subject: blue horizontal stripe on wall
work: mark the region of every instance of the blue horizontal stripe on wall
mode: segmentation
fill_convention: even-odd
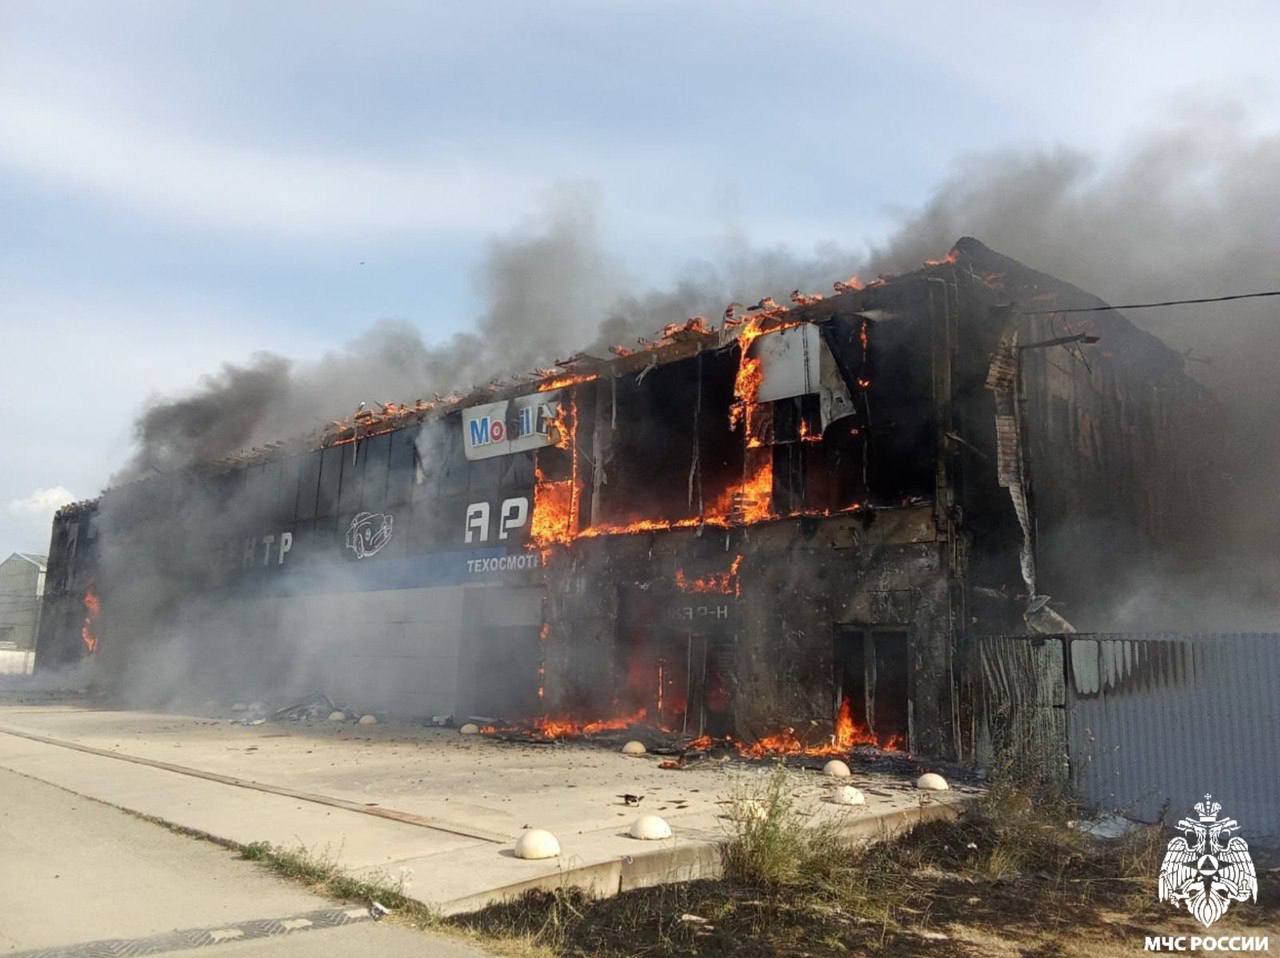
[[[511,553],[501,548],[445,551],[403,558],[372,557],[368,559],[311,564],[279,569],[254,582],[243,582],[239,588],[265,595],[313,594],[320,592],[360,592],[471,584],[536,584],[541,578],[540,555],[535,552]]]

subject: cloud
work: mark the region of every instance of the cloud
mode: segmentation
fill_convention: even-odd
[[[97,288],[88,292],[37,283],[25,286],[21,277],[5,277],[5,295],[0,298],[0,330],[22,330],[22,349],[0,349],[0,406],[16,411],[8,437],[9,446],[24,453],[7,457],[0,475],[0,550],[42,551],[48,545],[50,515],[9,508],[9,502],[25,500],[30,490],[64,486],[86,497],[98,494],[109,473],[125,459],[132,436],[131,421],[149,395],[187,387],[211,365],[209,356],[246,356],[261,348],[280,348],[298,338],[279,323],[268,323],[269,313],[199,290],[165,291]]]
[[[350,155],[319,155],[314,151],[261,149],[193,135],[178,130],[148,125],[118,112],[93,114],[9,92],[0,96],[0,165],[62,188],[69,186],[131,207],[213,227],[257,231],[285,237],[352,234],[371,235],[439,230],[470,230],[507,223],[513,208],[521,209],[538,182],[464,159],[437,155],[406,156],[395,162]]]
[[[12,513],[39,516],[50,515],[62,506],[77,500],[78,496],[62,486],[54,486],[46,488],[37,488],[25,497],[12,499],[7,506]]]

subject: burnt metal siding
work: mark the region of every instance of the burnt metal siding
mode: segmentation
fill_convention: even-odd
[[[1058,637],[986,637],[977,646],[981,701],[978,708],[977,761],[986,767],[1001,766],[1018,780],[1039,778],[1066,787],[1068,769],[1063,647]]]
[[[1064,758],[1071,792],[1088,807],[1117,811],[1138,821],[1177,820],[1209,791],[1241,825],[1246,838],[1276,847],[1280,841],[1280,633],[1162,634],[1084,634],[1043,637],[985,637],[977,639],[979,678],[978,761],[988,765],[1004,762],[1059,782]]]
[[[1248,634],[1085,635],[1062,637],[1068,651],[1068,742],[1073,790],[1088,805],[1117,810],[1137,820],[1156,821],[1167,806],[1170,821],[1184,814],[1209,791],[1241,825],[1243,835],[1280,845],[1280,634]]]

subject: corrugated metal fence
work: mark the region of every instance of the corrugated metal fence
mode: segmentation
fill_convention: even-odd
[[[982,764],[1003,762],[1066,785],[1086,804],[1148,822],[1158,820],[1166,808],[1172,820],[1189,812],[1193,804],[1210,791],[1253,840],[1280,847],[1280,634],[1082,634],[1055,636],[980,637],[976,641],[979,675],[977,755]]]

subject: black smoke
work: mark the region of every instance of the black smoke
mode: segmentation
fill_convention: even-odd
[[[316,362],[298,363],[270,354],[224,366],[187,396],[153,402],[137,420],[137,449],[118,480],[170,469],[314,430],[327,420],[350,415],[359,403],[426,398],[550,364],[585,346],[601,352],[698,313],[715,319],[729,302],[751,303],[768,294],[782,301],[791,289],[829,291],[832,280],[911,270],[965,234],[1113,302],[1139,302],[1280,288],[1280,132],[1255,129],[1243,108],[1230,105],[1188,108],[1138,136],[1114,157],[1104,158],[1065,147],[964,157],[921,207],[902,216],[888,237],[861,250],[829,244],[808,255],[730,237],[714,257],[688,265],[661,289],[639,289],[629,281],[623,257],[602,240],[599,199],[589,186],[559,189],[542,217],[489,244],[475,279],[484,308],[464,330],[442,343],[428,344],[406,320],[384,320]],[[1275,602],[1257,599],[1277,590],[1273,544],[1280,536],[1280,431],[1273,426],[1280,408],[1280,379],[1273,370],[1280,353],[1280,299],[1132,312],[1128,318],[1186,355],[1186,371],[1210,387],[1224,404],[1224,431],[1235,438],[1220,468],[1225,483],[1210,491],[1225,518],[1216,555],[1201,557],[1206,580],[1173,580],[1163,571],[1148,574],[1152,602],[1134,600],[1141,610],[1214,593],[1221,598],[1220,620],[1270,626]],[[1152,621],[1145,611],[1123,614],[1136,625]]]

